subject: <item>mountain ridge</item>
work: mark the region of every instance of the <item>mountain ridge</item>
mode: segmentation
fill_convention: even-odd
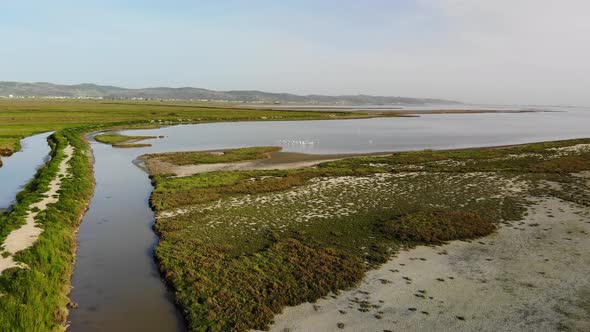
[[[52,97],[75,98],[135,99],[166,99],[211,101],[297,103],[379,104],[413,104],[417,105],[432,104],[461,104],[457,101],[432,98],[416,98],[393,96],[353,95],[342,95],[334,96],[314,94],[306,95],[299,95],[287,93],[274,93],[255,90],[240,90],[218,91],[192,87],[153,87],[133,89],[107,85],[101,85],[90,83],[84,83],[72,85],[64,85],[45,82],[36,82],[32,83],[11,81],[0,81],[0,96],[7,97],[11,96],[18,97]]]

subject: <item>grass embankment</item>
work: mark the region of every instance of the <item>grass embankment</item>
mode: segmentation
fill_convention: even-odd
[[[4,271],[0,277],[0,331],[58,331],[64,329],[67,316],[66,306],[68,302],[69,286],[74,261],[75,233],[93,190],[92,172],[86,153],[88,147],[81,137],[81,131],[72,129],[58,132],[52,136],[52,160],[39,170],[36,176],[18,196],[18,202],[11,213],[0,215],[0,243],[10,231],[23,223],[27,207],[32,203],[40,200],[48,185],[57,173],[59,164],[64,157],[62,149],[69,144],[75,148],[75,153],[70,163],[71,176],[62,178],[59,202],[50,205],[37,216],[37,221],[43,229],[43,233],[32,247],[17,254],[15,258],[27,265],[27,269],[15,268]]]
[[[141,144],[133,143],[144,140],[158,138],[155,136],[128,136],[115,133],[109,133],[107,134],[101,134],[94,136],[94,139],[99,142],[110,145],[114,147],[124,148],[133,147],[144,147],[151,146],[151,144],[145,144],[139,143]]]
[[[32,247],[17,254],[15,259],[27,265],[27,269],[14,268],[4,271],[0,276],[0,331],[52,331],[63,330],[66,322],[69,287],[74,260],[75,232],[92,194],[93,176],[86,143],[82,136],[89,132],[109,130],[139,126],[156,126],[170,124],[198,122],[270,120],[290,120],[352,118],[365,115],[345,113],[284,112],[280,111],[259,111],[204,107],[197,105],[185,105],[179,106],[160,104],[82,101],[8,100],[0,99],[0,150],[4,154],[9,154],[19,149],[19,139],[33,134],[56,130],[52,137],[52,159],[38,171],[35,177],[17,197],[17,202],[10,214],[0,214],[0,243],[12,231],[24,223],[27,207],[41,198],[51,180],[57,173],[57,168],[64,156],[62,150],[69,142],[75,149],[75,154],[70,164],[71,177],[63,178],[59,202],[51,205],[36,218],[44,231]]]
[[[436,244],[455,239],[471,239],[491,233],[497,224],[522,219],[529,195],[556,195],[568,191],[551,189],[543,184],[547,179],[567,186],[578,185],[576,197],[588,197],[590,189],[568,173],[590,169],[590,140],[571,140],[498,149],[475,149],[459,151],[428,151],[401,153],[385,157],[363,157],[325,163],[314,169],[278,171],[240,171],[205,173],[183,178],[160,176],[152,177],[155,188],[150,200],[159,217],[154,228],[161,237],[156,254],[162,273],[175,290],[177,301],[183,309],[192,331],[243,330],[266,327],[283,307],[317,299],[354,285],[367,270],[384,262],[399,248],[421,244]]]
[[[267,158],[269,153],[280,151],[282,147],[250,147],[246,148],[229,149],[221,151],[197,152],[182,152],[155,154],[146,154],[144,157],[157,160],[179,166],[188,165],[224,163],[229,163],[242,161],[257,160]]]

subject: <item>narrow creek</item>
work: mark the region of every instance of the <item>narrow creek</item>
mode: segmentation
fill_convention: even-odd
[[[162,282],[153,258],[153,249],[158,240],[152,230],[154,216],[148,204],[151,187],[148,175],[132,162],[142,154],[173,151],[203,150],[268,145],[283,146],[285,151],[319,154],[368,152],[455,148],[502,145],[590,136],[590,112],[581,111],[567,113],[550,113],[429,115],[418,118],[401,118],[292,122],[250,122],[183,125],[150,130],[128,131],[134,135],[164,136],[165,138],[145,141],[154,145],[147,148],[117,149],[91,140],[95,161],[96,190],[89,209],[79,230],[77,260],[72,281],[73,287],[71,298],[79,307],[70,311],[70,331],[185,331],[182,317],[173,304],[173,297]]]
[[[92,148],[95,156],[95,192],[90,207],[83,220],[78,235],[78,247],[76,267],[72,282],[71,300],[79,304],[77,309],[71,311],[69,318],[71,322],[70,331],[185,331],[182,318],[174,306],[172,296],[160,279],[157,267],[153,258],[153,247],[158,239],[151,228],[155,217],[147,204],[152,187],[146,174],[132,163],[132,156],[142,151],[129,151],[125,149],[115,149],[110,146],[91,141]]]
[[[16,198],[16,194],[23,189],[26,185],[34,176],[37,170],[48,161],[50,150],[47,139],[53,132],[47,132],[40,134],[34,135],[21,140],[21,150],[8,157],[2,157],[3,166],[0,169],[0,212],[9,209],[14,203]]]

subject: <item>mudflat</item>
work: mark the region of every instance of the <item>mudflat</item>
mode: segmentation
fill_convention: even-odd
[[[502,226],[498,232],[475,241],[459,241],[440,246],[423,246],[403,251],[376,270],[369,272],[358,287],[335,296],[289,308],[275,318],[271,331],[398,331],[503,331],[560,330],[583,331],[590,330],[590,269],[590,208],[553,198],[539,199],[529,208],[527,217],[519,222]]]
[[[201,173],[206,173],[218,171],[235,171],[258,170],[278,170],[301,169],[315,166],[321,163],[340,160],[353,157],[387,155],[387,153],[347,154],[312,155],[308,154],[277,151],[265,154],[263,158],[252,160],[233,162],[224,162],[204,164],[197,164],[179,165],[159,159],[158,155],[148,156],[143,156],[139,162],[144,164],[149,174],[155,175],[162,174],[174,174],[179,177],[183,177]],[[223,150],[215,150],[205,152],[214,155],[223,155]],[[159,154],[162,156],[167,154]]]

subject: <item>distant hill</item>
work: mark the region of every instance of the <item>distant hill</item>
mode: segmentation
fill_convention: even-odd
[[[0,82],[0,96],[7,97],[11,95],[18,97],[58,97],[79,98],[86,97],[112,99],[129,99],[134,98],[157,99],[200,100],[217,101],[246,102],[306,103],[332,103],[385,105],[398,104],[413,104],[417,105],[432,104],[458,104],[459,102],[446,100],[380,96],[358,95],[327,96],[323,95],[308,95],[304,96],[284,93],[272,93],[257,91],[218,91],[189,87],[174,88],[166,87],[160,87],[136,89],[130,89],[112,86],[105,86],[93,84],[63,85],[42,82],[36,83],[8,82]]]

